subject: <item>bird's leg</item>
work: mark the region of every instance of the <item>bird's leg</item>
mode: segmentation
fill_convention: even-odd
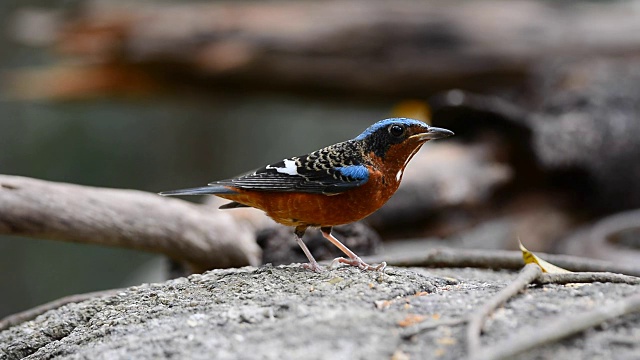
[[[296,240],[298,244],[302,249],[309,261],[309,264],[303,264],[304,268],[317,272],[323,271],[324,270],[317,262],[306,245],[304,243],[302,239],[307,228],[307,226],[300,225],[295,228],[294,232]]]
[[[384,262],[376,266],[370,265],[361,260],[361,258],[354,253],[331,234],[332,227],[321,227],[321,231],[324,237],[332,243],[337,247],[344,253],[349,257],[349,259],[341,257],[334,259],[331,265],[332,268],[335,263],[342,263],[357,267],[364,270],[372,270],[383,271],[386,267],[386,263]]]

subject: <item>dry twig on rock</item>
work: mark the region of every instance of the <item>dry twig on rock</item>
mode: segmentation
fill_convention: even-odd
[[[475,354],[472,359],[501,359],[513,357],[537,346],[560,340],[569,336],[583,331],[609,320],[628,314],[640,312],[640,292],[621,300],[607,306],[596,308],[590,311],[561,316],[540,326],[524,329],[503,341],[486,348]]]
[[[469,324],[467,330],[467,346],[469,357],[473,359],[500,359],[513,356],[547,342],[556,341],[616,317],[635,312],[640,311],[640,296],[636,295],[629,297],[624,300],[605,307],[596,309],[586,314],[582,313],[578,316],[574,315],[566,316],[531,330],[522,331],[502,343],[483,349],[480,343],[480,335],[484,321],[492,311],[531,283],[549,284],[554,283],[559,284],[597,282],[609,282],[630,284],[635,285],[640,283],[640,278],[618,274],[604,273],[543,273],[539,265],[530,262],[523,269],[517,279],[482,306],[479,310],[469,315]]]
[[[542,272],[540,268],[537,264],[526,264],[516,279],[487,302],[478,310],[477,310],[470,316],[467,331],[467,345],[468,353],[472,356],[478,353],[481,347],[480,340],[480,336],[485,320],[489,315],[495,309],[532,283]]]

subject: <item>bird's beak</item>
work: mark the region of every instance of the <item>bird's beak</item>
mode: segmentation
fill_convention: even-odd
[[[422,141],[445,138],[455,134],[451,131],[446,129],[434,127],[429,127],[427,131],[425,132],[413,135],[409,138],[414,138]]]

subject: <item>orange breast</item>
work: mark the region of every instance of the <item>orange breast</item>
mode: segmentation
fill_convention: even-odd
[[[307,225],[312,226],[333,226],[355,222],[369,215],[381,207],[397,190],[399,182],[394,176],[384,176],[379,172],[370,173],[369,181],[363,185],[340,194],[330,196],[319,194],[288,192],[272,192],[240,190],[238,194],[228,195],[222,195],[221,197],[263,210],[269,216],[277,222],[289,226]]]

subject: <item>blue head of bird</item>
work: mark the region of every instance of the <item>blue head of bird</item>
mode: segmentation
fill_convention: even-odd
[[[454,134],[452,131],[445,129],[430,126],[423,122],[417,120],[406,118],[391,118],[376,122],[354,139],[363,145],[366,153],[372,154],[380,159],[387,160],[402,161],[405,165],[424,143],[430,140],[444,138]]]

